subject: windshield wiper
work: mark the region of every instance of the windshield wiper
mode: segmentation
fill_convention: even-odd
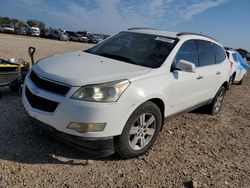
[[[105,57],[114,59],[129,63],[134,64],[135,64],[137,63],[133,60],[129,58],[123,56],[112,54],[103,53],[99,54],[95,54],[98,55]]]

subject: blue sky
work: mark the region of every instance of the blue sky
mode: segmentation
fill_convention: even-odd
[[[150,27],[179,32],[186,31],[199,32],[214,37],[224,45],[236,48],[244,48],[250,51],[250,0],[55,0],[1,0],[0,5],[0,16],[7,16],[24,20],[31,19],[37,19],[43,21],[48,26],[70,30],[87,30],[91,32],[114,34],[118,31],[132,27]]]

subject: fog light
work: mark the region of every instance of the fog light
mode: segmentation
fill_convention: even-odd
[[[82,123],[72,122],[66,127],[69,129],[75,130],[76,131],[80,133],[93,132],[98,132],[103,131],[106,126],[106,123]]]

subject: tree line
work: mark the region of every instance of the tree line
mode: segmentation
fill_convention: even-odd
[[[23,28],[21,27],[38,27],[42,30],[46,28],[46,26],[44,22],[38,20],[32,19],[30,19],[25,22],[21,20],[13,18],[5,17],[0,17],[0,25],[8,25],[19,28],[19,27]]]

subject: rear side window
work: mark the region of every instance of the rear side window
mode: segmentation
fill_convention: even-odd
[[[204,66],[211,65],[215,64],[215,58],[211,43],[210,42],[198,40],[197,43],[199,54],[199,60],[200,66]]]
[[[216,44],[212,44],[213,49],[214,51],[216,62],[217,64],[223,62],[224,61],[226,57],[224,49]]]
[[[237,62],[237,58],[236,53],[233,53],[232,55],[235,62]]]
[[[190,62],[195,64],[195,66],[198,66],[198,54],[196,42],[194,40],[190,40],[190,41],[185,42],[181,47],[177,53],[176,55],[175,62],[176,63],[182,59]]]

